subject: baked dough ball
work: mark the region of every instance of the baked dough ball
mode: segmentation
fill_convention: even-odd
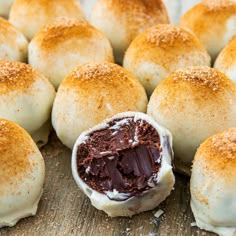
[[[31,0],[15,0],[12,6],[9,17],[10,22],[14,25],[21,31],[23,32],[28,39],[32,39],[35,34],[44,26],[52,21],[55,17],[64,16],[69,17],[73,17],[82,18],[82,11],[78,0],[39,0],[35,1]]]
[[[167,12],[162,0],[98,0],[94,6],[93,6],[89,20],[94,26],[104,32],[110,41],[113,48],[116,62],[122,63],[124,53],[127,48],[133,39],[140,33],[151,26],[155,25],[159,23],[169,23]]]
[[[14,1],[15,0],[0,0],[0,16],[5,18],[9,18],[8,17],[10,10],[11,7]]]
[[[29,44],[29,63],[45,75],[56,88],[57,88],[62,80],[78,65],[89,62],[100,62],[104,61],[113,62],[113,52],[109,40],[98,30],[81,19],[71,18],[57,18],[54,22],[48,25],[38,32]]]
[[[153,209],[161,203],[170,193],[173,188],[175,180],[172,168],[172,137],[168,130],[158,124],[150,117],[145,114],[137,112],[120,113],[87,131],[83,132],[79,137],[74,146],[72,156],[72,171],[75,181],[81,189],[90,199],[93,206],[100,210],[104,211],[110,216],[130,216],[145,211]]]
[[[134,74],[138,78],[145,88],[148,94],[151,95],[151,94],[159,82],[165,78],[172,72],[180,68],[183,68],[189,66],[205,65],[210,66],[210,57],[205,49],[195,35],[194,35],[189,31],[176,26],[165,24],[160,24],[150,28],[135,38],[126,51],[124,59],[123,66]]]
[[[196,222],[197,226],[203,229],[214,232],[222,236],[236,236],[236,128],[232,128],[228,130],[212,136],[202,143],[197,152],[194,159],[190,184],[191,194],[191,206]]]
[[[179,20],[183,14],[196,4],[202,1],[200,0],[163,0],[163,1],[166,6],[170,19],[171,23],[176,24],[180,23],[179,22]]]
[[[233,38],[229,43],[220,53],[217,58],[215,62],[214,67],[215,68],[225,73],[225,74],[229,76],[229,77],[232,81],[236,82],[236,37],[233,37]]]
[[[135,111],[146,112],[147,98],[144,88],[134,76],[123,68],[113,63],[88,63],[78,67],[63,80],[58,90],[54,103],[52,113],[52,124],[59,138],[67,147],[72,148],[79,135],[85,130],[101,122],[106,118],[110,117],[120,112],[129,111]]]
[[[205,139],[214,134],[230,127],[236,126],[236,86],[226,75],[212,68],[202,66],[200,67],[191,67],[179,70],[173,73],[161,82],[154,91],[149,101],[147,113],[153,117],[158,122],[165,127],[169,129],[173,136],[175,157],[174,159],[177,170],[190,174],[190,168],[193,158],[198,147]]]
[[[6,20],[0,17],[0,60],[12,60],[25,62],[27,59],[27,52],[28,42],[23,34],[18,30],[11,24]]]
[[[35,141],[41,145],[46,143],[50,129],[50,115],[55,93],[53,86],[50,83],[43,75],[29,65],[20,62],[8,61],[0,61],[0,117],[2,117],[17,123],[25,129],[32,137]]]
[[[236,2],[229,0],[206,0],[196,5],[184,14],[180,21],[180,26],[188,28],[193,31],[203,44],[206,48],[214,61],[220,51],[226,46],[228,42],[236,32]]]
[[[36,214],[38,203],[41,197],[45,174],[44,160],[35,143],[26,131],[15,123],[4,119],[0,118],[0,194],[0,201],[1,205],[0,210],[0,228],[4,226],[13,226],[22,218]]]

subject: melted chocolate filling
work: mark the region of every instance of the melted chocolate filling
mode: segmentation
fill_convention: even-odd
[[[105,128],[92,132],[83,143],[78,146],[77,155],[77,166],[79,175],[85,182],[89,186],[93,189],[101,193],[116,191],[120,193],[125,193],[126,199],[151,188],[153,184],[156,185],[155,179],[161,165],[161,148],[159,135],[155,128],[145,121],[140,119],[135,121],[133,117],[128,117],[110,121]],[[111,199],[120,200],[119,198],[109,196]],[[151,178],[152,184],[149,183]]]

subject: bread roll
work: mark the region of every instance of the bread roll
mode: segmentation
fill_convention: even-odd
[[[92,24],[103,32],[104,32],[110,41],[113,48],[116,62],[121,64],[122,62],[124,53],[127,48],[133,39],[140,33],[151,26],[155,25],[159,23],[169,23],[167,12],[162,0],[98,0],[92,9],[91,14],[89,19]]]
[[[191,194],[191,208],[194,214],[197,226],[204,230],[211,231],[223,236],[235,236],[236,232],[236,128],[232,128],[221,133],[215,134],[202,143],[197,152],[194,159],[190,184]]]
[[[175,156],[174,160],[176,168],[180,171],[189,174],[193,158],[198,147],[205,139],[214,134],[230,127],[236,126],[236,86],[226,75],[212,68],[206,67],[188,67],[190,68],[181,69],[174,72],[167,78],[162,81],[155,89],[149,101],[147,113],[153,117],[160,124],[169,129],[173,136],[174,141],[173,145]]]
[[[195,35],[184,29],[176,26],[165,24],[159,24],[148,29],[137,37],[129,46],[125,54],[123,66],[134,74],[138,78],[145,88],[149,96],[157,85],[159,83],[172,72],[180,68],[183,68],[189,66],[205,65],[210,66],[210,57],[205,49]]]
[[[1,34],[0,41],[0,60],[9,60],[20,61],[25,62],[27,59],[27,52],[28,42],[23,34],[18,30],[11,24],[6,20],[0,17],[0,36]]]
[[[9,18],[8,17],[10,10],[11,7],[14,1],[15,0],[0,0],[0,16],[5,18]]]
[[[78,0],[40,0],[34,1],[30,0],[15,0],[12,6],[9,17],[10,22],[14,25],[21,31],[22,31],[27,38],[31,40],[36,33],[44,26],[52,21],[56,17],[63,16],[70,17],[74,17],[81,18],[83,14]]]
[[[22,218],[36,214],[38,203],[41,197],[45,174],[45,169],[43,157],[35,144],[27,132],[15,123],[4,119],[0,117],[0,194],[0,201],[1,205],[0,210],[0,228],[4,226],[13,226]]]
[[[229,77],[232,81],[236,82],[236,37],[233,37],[233,38],[229,43],[220,53],[217,58],[215,62],[214,67],[215,68],[225,73],[225,74],[229,76]]]
[[[184,14],[180,21],[180,26],[188,28],[193,31],[203,44],[206,48],[214,61],[220,51],[225,47],[228,42],[236,32],[236,2],[229,0],[206,0],[196,5]]]
[[[120,112],[129,111],[137,111],[146,112],[147,97],[144,89],[138,80],[130,73],[123,68],[115,64],[103,62],[105,63],[92,63],[84,64],[78,67],[63,80],[58,90],[53,107],[52,114],[52,124],[59,138],[67,147],[72,148],[79,135],[85,130],[101,122],[106,118],[108,118]]]
[[[104,61],[113,62],[113,54],[111,46],[108,39],[98,30],[81,19],[71,18],[57,18],[56,20],[39,31],[32,40],[29,45],[29,63],[35,68],[45,75],[56,88],[58,87],[60,83],[66,76],[70,72],[78,65],[89,62],[100,62]]]
[[[161,203],[170,193],[173,188],[175,180],[172,169],[172,137],[168,130],[156,123],[155,121],[145,114],[137,112],[126,112],[120,113],[87,131],[83,132],[79,137],[74,146],[72,156],[72,171],[74,179],[83,192],[89,197],[93,206],[100,210],[105,211],[108,215],[113,217],[120,216],[130,216],[145,211],[153,209]]]
[[[51,109],[55,94],[54,88],[43,75],[29,65],[23,63],[11,61],[0,61],[0,117],[2,117],[17,123],[29,132],[33,139],[41,145],[46,143],[50,129],[49,130],[48,120],[50,119]]]

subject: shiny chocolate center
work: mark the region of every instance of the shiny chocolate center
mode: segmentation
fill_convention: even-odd
[[[142,119],[134,120],[134,117],[125,117],[127,118],[116,119],[107,123],[106,127],[102,128],[91,133],[87,136],[85,141],[78,146],[77,155],[77,166],[79,175],[85,182],[89,186],[98,192],[107,194],[109,198],[116,200],[123,200],[149,189],[155,185],[155,180],[161,164],[161,150],[159,134],[154,127]],[[117,196],[117,193],[123,193],[123,197]]]

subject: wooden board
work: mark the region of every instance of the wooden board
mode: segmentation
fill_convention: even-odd
[[[189,179],[184,176],[176,175],[176,181],[175,188],[170,197],[155,210],[139,214],[131,218],[108,218],[104,212],[95,209],[90,203],[89,199],[79,190],[72,177],[70,163],[71,151],[62,145],[53,132],[48,143],[41,151],[45,159],[46,167],[46,177],[43,196],[40,202],[38,211],[36,216],[27,218],[22,220],[13,228],[4,228],[0,229],[0,236],[16,236],[20,235],[31,236],[37,235],[38,236],[70,235],[95,236],[129,236],[133,235],[142,236],[163,236],[167,235],[174,236],[206,236],[215,235],[200,230],[195,227],[191,227],[191,223],[194,222],[189,203],[190,199],[189,188]],[[158,209],[162,209],[165,213],[159,218],[153,217]]]

